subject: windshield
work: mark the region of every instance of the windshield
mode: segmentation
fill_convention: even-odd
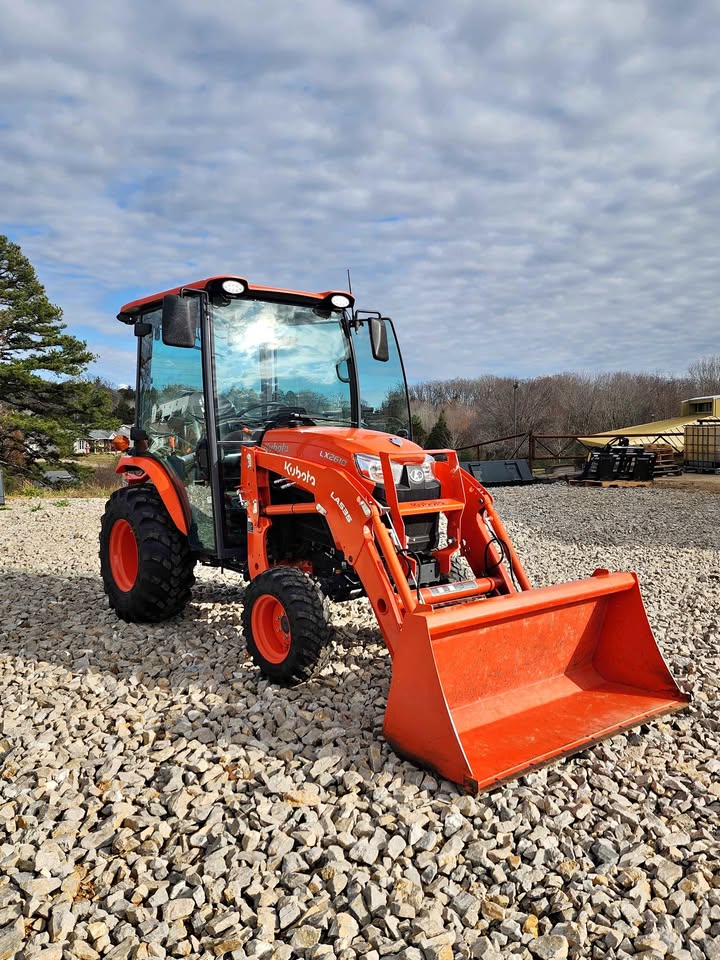
[[[290,412],[339,425],[352,425],[352,413],[348,342],[339,313],[301,305],[238,299],[223,305],[215,305],[212,312],[218,429],[221,440],[244,429],[260,429]]]

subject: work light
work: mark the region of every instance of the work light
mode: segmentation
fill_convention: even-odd
[[[235,296],[238,296],[246,292],[247,286],[245,282],[241,280],[231,279],[223,281],[221,287],[224,293]]]
[[[348,308],[351,304],[351,298],[344,294],[333,294],[330,298],[331,305],[338,308]]]

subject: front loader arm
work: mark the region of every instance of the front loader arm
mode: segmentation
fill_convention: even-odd
[[[502,522],[494,507],[493,496],[467,471],[460,469],[458,464],[462,484],[465,504],[460,521],[460,535],[461,551],[476,574],[487,569],[486,556],[504,582],[508,593],[514,592],[516,587],[512,579],[513,574],[518,587],[523,590],[531,590],[532,586]],[[501,546],[493,538],[488,545],[487,533],[489,529],[494,533]],[[503,555],[508,561],[507,565],[502,563]]]

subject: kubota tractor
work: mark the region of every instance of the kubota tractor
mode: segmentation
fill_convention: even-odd
[[[589,579],[533,590],[486,490],[460,466],[453,450],[426,451],[413,443],[405,375],[391,320],[357,308],[347,292],[302,293],[252,285],[239,276],[217,276],[134,301],[118,314],[138,337],[137,412],[129,449],[118,465],[128,484],[110,497],[102,523],[100,563],[110,605],[127,621],[161,621],[180,613],[189,599],[195,562],[237,569],[250,579],[244,597],[243,630],[253,662],[272,681],[293,685],[310,677],[329,638],[322,595],[338,600],[368,596],[392,659],[392,675],[383,734],[396,751],[474,792],[688,703],[667,669],[650,630],[635,574],[597,570]]]

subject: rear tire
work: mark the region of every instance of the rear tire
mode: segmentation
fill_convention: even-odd
[[[242,624],[248,650],[254,663],[269,680],[285,685],[295,685],[308,679],[319,670],[331,633],[322,595],[318,587],[309,577],[297,568],[276,566],[258,575],[249,583],[243,599]]]
[[[101,526],[100,549],[101,574],[110,605],[121,619],[130,622],[158,622],[166,620],[181,612],[190,598],[190,591],[195,579],[193,573],[194,563],[186,537],[176,528],[155,488],[147,485],[121,488],[113,493],[107,503]]]

